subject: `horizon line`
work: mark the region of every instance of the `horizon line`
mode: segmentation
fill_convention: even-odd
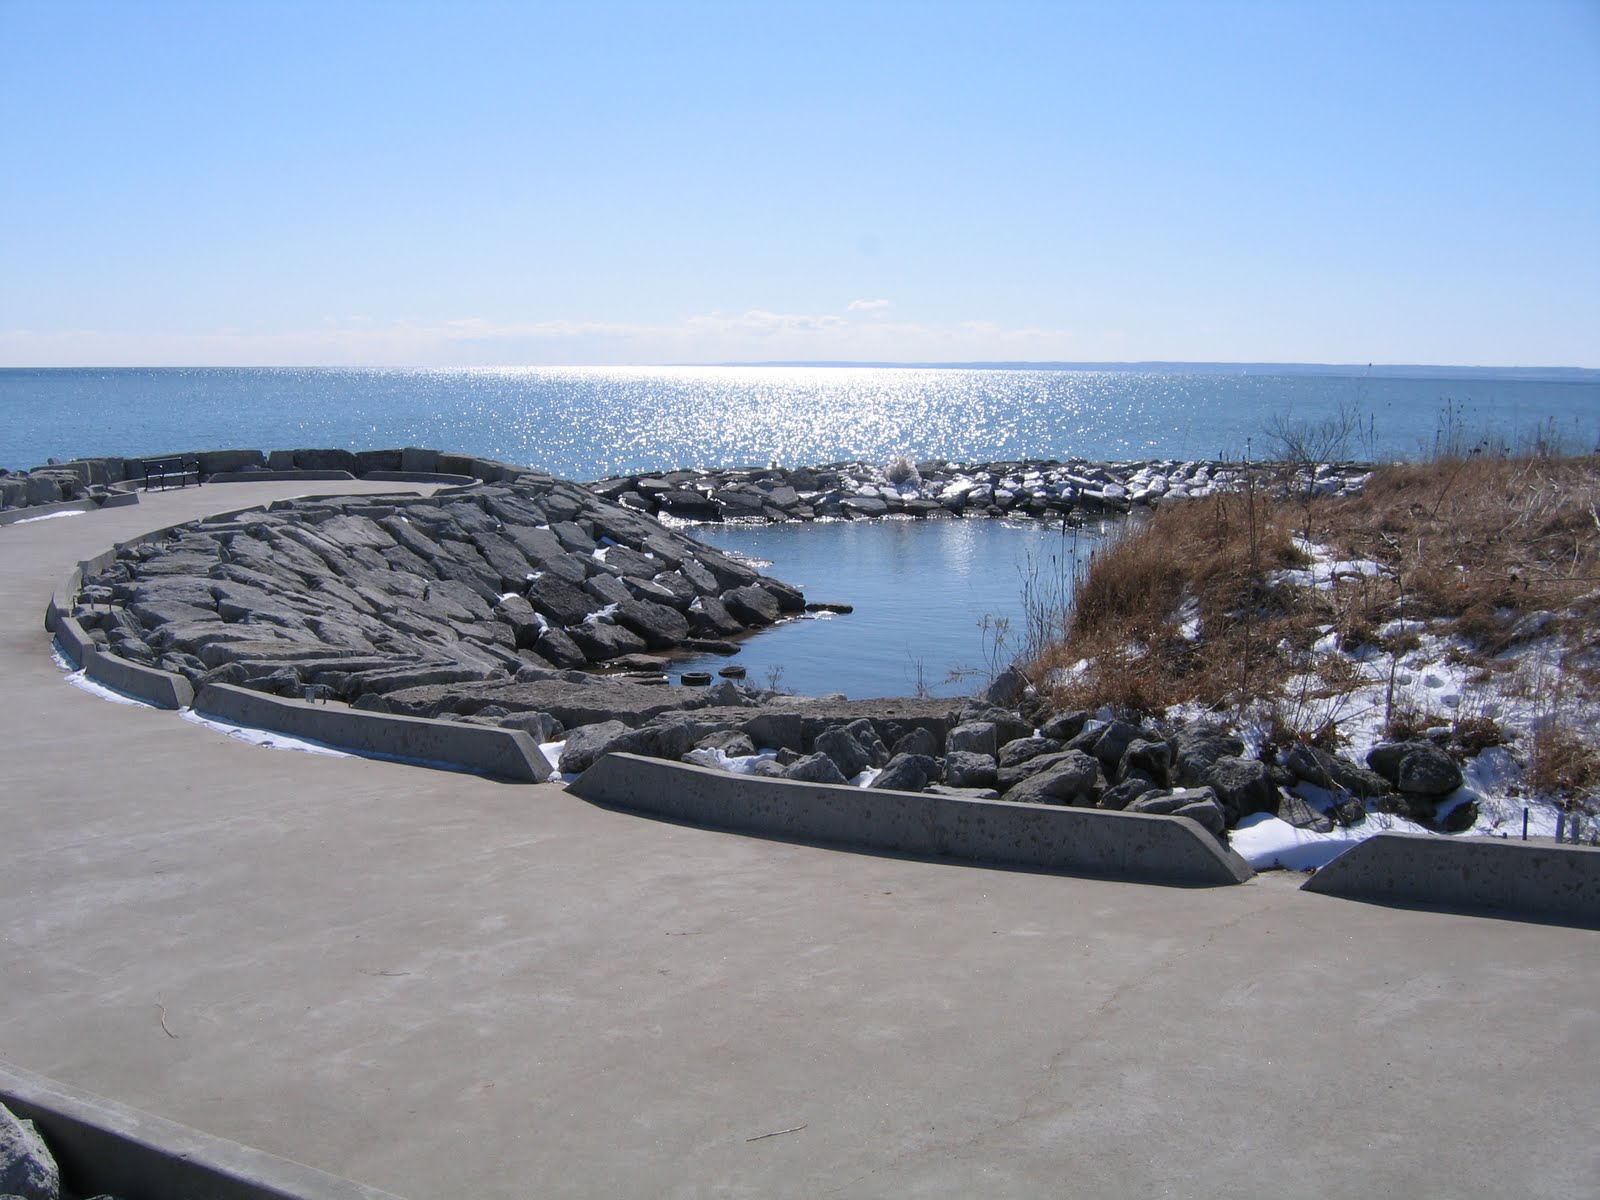
[[[410,364],[380,363],[214,364],[188,363],[150,364],[0,364],[0,371],[189,370],[392,370],[487,371],[567,369],[800,368],[867,369],[1068,370],[1185,369],[1211,371],[1264,368],[1301,371],[1378,372],[1513,372],[1600,376],[1600,366],[1513,364],[1459,364],[1418,362],[1360,363],[1266,360],[908,360],[783,359],[777,360],[748,360],[605,363]]]

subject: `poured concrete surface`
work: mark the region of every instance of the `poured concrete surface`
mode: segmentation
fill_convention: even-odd
[[[258,750],[163,713],[108,703],[62,683],[40,624],[54,581],[77,560],[141,529],[296,489],[252,484],[153,496],[138,507],[0,529],[0,695],[5,751],[0,800],[0,1058],[131,1106],[408,1197],[636,1196],[1385,1195],[1591,1195],[1600,1164],[1591,1114],[1600,1106],[1600,934],[1562,927],[1380,907],[1298,892],[1299,877],[1265,875],[1239,887],[1185,890],[882,858],[675,826],[593,807],[553,785],[513,785],[383,763]]]

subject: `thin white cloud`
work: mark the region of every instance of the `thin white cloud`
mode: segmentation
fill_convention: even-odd
[[[871,313],[878,313],[888,309],[891,301],[881,298],[876,299],[857,299],[850,301],[847,307],[847,311],[855,311]]]

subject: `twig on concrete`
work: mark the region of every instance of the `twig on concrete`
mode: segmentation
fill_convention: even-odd
[[[768,1138],[796,1132],[807,1128],[808,1123],[790,1128],[757,1135],[746,1139],[747,1143]]]
[[[176,1040],[179,1036],[170,1029],[167,1024],[164,1004],[158,995],[157,1003],[159,1019],[161,1027],[168,1037]]]

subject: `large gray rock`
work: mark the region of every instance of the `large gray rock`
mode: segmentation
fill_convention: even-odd
[[[1064,751],[1059,754],[1045,756],[1032,762],[1048,764],[1045,768],[1005,788],[1002,798],[1008,802],[1057,803],[1089,805],[1097,801],[1100,789],[1101,769],[1097,760],[1081,751]],[[1003,774],[1000,781],[1004,787],[1005,782]]]
[[[814,750],[831,760],[845,779],[853,778],[872,765],[869,753],[856,739],[848,727],[841,726],[825,730],[814,739]]]
[[[945,783],[952,787],[986,789],[993,788],[997,781],[996,760],[989,755],[963,750],[949,750],[945,757]]]
[[[0,1105],[0,1196],[19,1197],[23,1200],[60,1200],[60,1177],[56,1162],[32,1121],[18,1119],[5,1105]]]
[[[964,752],[983,756],[993,760],[997,754],[996,726],[991,721],[965,722],[950,730],[946,738],[945,748],[947,753]]]
[[[1245,750],[1244,742],[1216,726],[1204,723],[1196,723],[1179,730],[1175,736],[1176,748],[1173,773],[1176,781],[1185,786],[1204,786],[1211,768],[1221,758],[1242,756]]]
[[[618,605],[613,617],[614,621],[638,634],[651,649],[665,649],[677,646],[689,636],[689,623],[682,613],[665,605],[630,598]]]
[[[780,608],[777,599],[761,585],[754,583],[730,589],[722,594],[721,599],[728,612],[745,626],[760,626],[774,624],[780,615]]]
[[[635,732],[618,720],[611,720],[583,726],[568,730],[560,761],[560,772],[565,773],[582,773],[606,752],[631,750],[636,739]]]
[[[1331,833],[1335,822],[1328,816],[1314,808],[1302,797],[1291,792],[1281,795],[1277,811],[1278,818],[1295,827],[1319,833]]]
[[[1064,748],[1062,743],[1054,740],[1033,736],[1008,742],[1000,748],[998,759],[999,767],[1003,770],[1015,768],[1044,755],[1059,753]]]
[[[1384,743],[1374,748],[1368,755],[1368,764],[1402,792],[1416,796],[1435,798],[1447,795],[1461,786],[1463,778],[1458,766],[1448,753],[1427,740],[1418,739],[1402,743]]]
[[[1164,740],[1134,739],[1126,748],[1117,767],[1117,779],[1127,778],[1131,773],[1144,775],[1163,788],[1169,786],[1172,753],[1170,745]]]
[[[1210,786],[1227,814],[1230,824],[1236,824],[1239,819],[1256,812],[1276,812],[1279,793],[1264,764],[1257,760],[1226,755],[1216,759],[1205,776],[1206,785]]]
[[[782,769],[782,778],[818,784],[848,784],[850,780],[843,775],[834,761],[826,753],[815,753],[798,760]]]
[[[920,792],[937,777],[938,769],[935,760],[928,755],[912,753],[901,753],[892,758],[871,785],[875,789]]]
[[[903,735],[897,740],[891,749],[891,757],[902,754],[913,754],[936,758],[941,753],[938,740],[931,731],[921,727],[917,727]]]
[[[1148,794],[1130,803],[1125,811],[1157,815],[1183,816],[1195,820],[1213,834],[1220,837],[1226,826],[1226,812],[1209,787]]]
[[[592,596],[573,584],[554,575],[546,574],[528,584],[526,597],[531,606],[558,626],[572,626],[580,624],[592,612],[602,606]]]
[[[632,631],[621,626],[601,621],[594,621],[571,626],[567,631],[573,642],[579,647],[590,662],[603,662],[629,654],[643,653],[647,647],[645,641]]]

